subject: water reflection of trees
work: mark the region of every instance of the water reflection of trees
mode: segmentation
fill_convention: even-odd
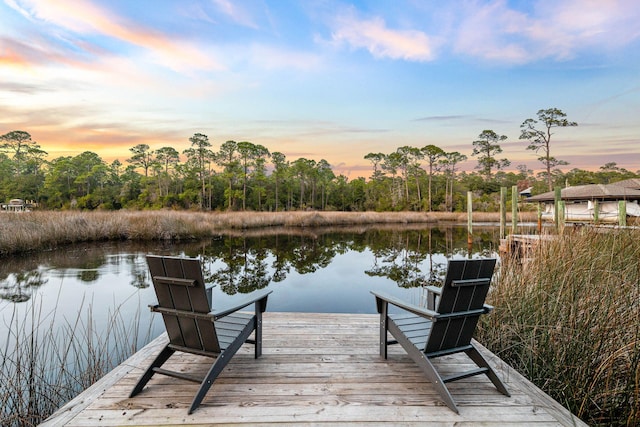
[[[86,284],[100,282],[100,273],[106,264],[112,269],[129,268],[130,286],[143,289],[150,285],[144,253],[196,256],[202,257],[205,279],[209,282],[217,285],[227,294],[246,293],[267,287],[271,282],[281,282],[293,273],[304,275],[316,272],[329,266],[337,256],[352,251],[360,252],[371,251],[374,263],[369,266],[354,265],[353,268],[362,268],[367,275],[387,278],[405,288],[440,282],[444,273],[447,258],[471,256],[467,248],[467,236],[465,227],[358,227],[343,229],[293,229],[271,234],[250,233],[220,236],[209,241],[175,245],[119,243],[85,245],[23,257],[5,258],[0,266],[0,298],[16,302],[28,300],[32,292],[47,281],[47,270],[55,270],[57,274],[64,276],[68,272]],[[497,239],[495,227],[474,230],[473,256],[494,254]]]
[[[420,286],[426,284],[434,284],[438,282],[441,274],[442,264],[433,262],[434,249],[433,244],[433,234],[440,230],[431,228],[426,230],[414,231],[392,235],[388,242],[381,247],[372,248],[374,256],[374,265],[364,272],[370,276],[385,277],[396,282],[400,287],[409,288]],[[428,259],[428,269],[422,268],[420,264]]]
[[[27,255],[1,258],[0,267],[0,299],[15,302],[24,302],[30,299],[34,291],[49,281],[52,270],[60,277],[71,276],[84,283],[89,285],[101,282],[101,272],[105,265],[112,265],[116,267],[122,265],[131,265],[132,285],[138,287],[149,287],[146,263],[133,262],[142,254],[153,252],[173,253],[177,250],[194,247],[195,243],[180,246],[174,245],[154,244],[153,248],[147,243],[117,242],[102,243],[71,245],[61,249],[34,253]]]
[[[204,264],[204,271],[205,281],[219,285],[226,294],[232,295],[238,293],[248,293],[254,290],[266,287],[271,281],[266,260],[269,252],[262,244],[260,238],[250,239],[239,237],[227,237],[212,240],[211,244],[206,246],[201,254]]]
[[[24,302],[30,299],[33,291],[47,282],[47,281],[43,276],[41,271],[35,270],[13,273],[8,275],[0,280],[0,298],[6,300],[13,302]]]
[[[362,252],[369,249],[374,257],[373,265],[364,271],[367,275],[387,278],[406,288],[440,283],[446,270],[446,259],[455,256],[468,256],[466,229],[460,227],[434,228],[408,229],[401,228],[369,229],[350,231],[332,231],[324,233],[320,230],[289,234],[220,236],[202,248],[199,253],[203,260],[206,280],[220,286],[226,294],[244,293],[266,287],[271,282],[280,282],[293,272],[304,275],[313,273],[330,265],[336,256],[351,251]],[[494,232],[490,229],[475,233],[474,247],[478,246],[474,254],[489,255],[493,253],[493,241],[496,237]],[[433,261],[436,254],[440,257],[440,261]]]

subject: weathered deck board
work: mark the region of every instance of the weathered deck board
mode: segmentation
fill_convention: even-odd
[[[380,359],[378,352],[378,317],[374,315],[340,314],[282,313],[266,312],[264,316],[263,356],[255,361],[250,346],[243,346],[214,384],[200,407],[190,416],[186,412],[198,385],[168,377],[155,376],[141,394],[132,399],[126,398],[141,372],[165,342],[165,337],[158,338],[51,417],[43,426],[216,425],[359,425],[364,426],[393,425],[447,426],[484,425],[524,425],[535,426],[586,425],[492,354],[488,355],[512,394],[511,398],[501,395],[483,375],[448,384],[460,410],[460,415],[455,414],[443,404],[427,379],[399,346],[391,346],[389,360]],[[211,359],[181,353],[170,361],[173,368],[205,372]],[[459,363],[468,363],[462,355],[442,358],[438,363],[442,371],[459,369]]]

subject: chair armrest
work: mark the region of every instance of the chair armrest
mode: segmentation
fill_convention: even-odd
[[[262,313],[266,308],[266,302],[268,295],[273,292],[270,290],[265,290],[265,291],[252,295],[245,299],[238,301],[234,306],[219,310],[212,310],[211,313],[214,317],[215,321],[216,320],[239,310],[245,307],[254,303],[261,303],[259,308]]]
[[[442,295],[442,288],[440,287],[430,285],[423,288],[427,290],[427,308],[431,310],[436,310],[437,305],[437,298]]]
[[[423,287],[430,293],[433,293],[439,295],[443,294],[442,293],[442,289],[441,287],[433,286],[429,285],[431,286],[427,286]]]
[[[399,299],[388,294],[374,291],[370,292],[375,296],[377,300],[390,304],[415,314],[424,317],[431,319],[436,319],[439,315],[437,312],[409,303],[403,301]],[[379,303],[377,307],[380,307]]]
[[[157,304],[148,306],[152,312],[157,312],[163,314],[167,314],[172,315],[177,317],[194,319],[201,320],[205,320],[209,321],[214,320],[214,316],[210,313],[201,313],[192,311],[175,309],[162,307]]]

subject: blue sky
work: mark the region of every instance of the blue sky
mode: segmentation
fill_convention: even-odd
[[[0,135],[13,130],[26,130],[53,158],[92,150],[108,161],[129,158],[129,148],[142,142],[154,149],[170,145],[182,152],[195,132],[207,134],[215,150],[226,140],[249,141],[283,153],[289,158],[326,159],[338,174],[370,177],[372,165],[363,156],[374,151],[387,154],[404,145],[422,147],[431,144],[470,156],[465,169],[472,170],[478,161],[472,156],[472,143],[485,128],[509,137],[500,144],[513,169],[520,164],[539,171],[542,165],[519,137],[521,123],[541,109],[560,108],[579,126],[555,131],[550,154],[571,164],[562,168],[596,169],[610,161],[635,172],[640,168],[640,4],[635,0],[432,1],[404,0],[385,1],[177,0],[0,0]]]

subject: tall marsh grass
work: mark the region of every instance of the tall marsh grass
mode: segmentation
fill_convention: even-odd
[[[224,230],[241,230],[271,227],[314,227],[344,225],[381,224],[436,223],[441,221],[466,223],[466,213],[374,212],[232,212],[226,213],[212,212],[162,211],[102,211],[98,212],[54,211],[41,212],[36,211],[25,213],[0,213],[0,256],[50,248],[70,243],[115,240],[187,240],[210,237]],[[484,222],[498,220],[497,214],[474,213],[474,221]]]
[[[109,320],[105,326],[98,328],[92,316],[93,310],[92,305],[83,303],[75,318],[58,321],[55,313],[42,313],[41,304],[29,302],[28,310],[20,312],[13,304],[13,315],[7,327],[7,336],[0,339],[3,344],[0,350],[0,424],[4,427],[31,427],[39,424],[61,406],[94,383],[135,352],[140,335],[140,324],[139,317],[125,319],[117,307],[108,314]],[[148,340],[149,336],[141,338]]]
[[[520,372],[590,425],[607,426],[617,425],[640,426],[640,230],[614,229],[603,231],[584,228],[566,232],[557,238],[544,241],[524,260],[504,260],[489,300],[497,308],[485,321],[477,338]]]

